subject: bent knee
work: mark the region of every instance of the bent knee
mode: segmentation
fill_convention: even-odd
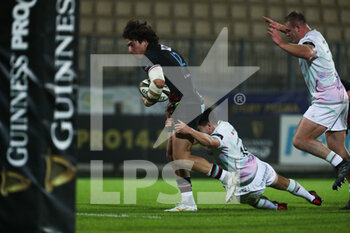
[[[294,136],[293,138],[293,142],[292,142],[294,146],[295,147],[300,150],[303,150],[305,147],[305,143],[308,141],[300,137]]]

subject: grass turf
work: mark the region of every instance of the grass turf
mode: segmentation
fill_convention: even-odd
[[[124,232],[218,232],[290,232],[296,233],[325,232],[350,232],[350,211],[338,210],[345,205],[349,199],[348,184],[344,184],[340,191],[331,191],[332,179],[297,179],[307,190],[314,190],[325,200],[321,207],[312,205],[303,199],[292,195],[287,192],[267,188],[264,194],[271,200],[288,203],[288,210],[280,211],[257,210],[247,205],[239,204],[198,204],[198,212],[169,213],[162,210],[175,206],[172,204],[161,204],[156,201],[159,193],[176,194],[177,189],[159,179],[154,185],[137,190],[137,204],[90,204],[90,179],[79,179],[77,183],[77,208],[76,233],[85,233]],[[211,179],[192,179],[194,195],[198,192],[222,192],[223,189],[219,181]],[[111,179],[103,178],[103,192],[120,192],[120,203],[124,203],[123,192],[123,179]]]

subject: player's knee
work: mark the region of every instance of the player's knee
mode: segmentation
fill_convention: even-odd
[[[296,147],[298,149],[303,150],[304,148],[305,142],[306,141],[302,139],[302,138],[294,136],[293,139],[293,143],[294,147]]]

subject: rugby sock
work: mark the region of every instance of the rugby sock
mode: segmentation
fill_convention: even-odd
[[[196,205],[195,201],[194,200],[192,189],[191,179],[190,177],[186,177],[184,178],[178,178],[176,181],[181,194],[181,202],[184,203],[191,205]]]
[[[310,202],[312,202],[315,198],[315,196],[311,195],[306,189],[293,179],[289,179],[290,181],[290,183],[287,189],[286,190],[294,195],[299,196],[304,198]]]
[[[222,182],[223,182],[225,177],[227,173],[227,171],[223,169],[219,166],[215,164],[213,164],[211,169],[207,175],[207,176],[212,177],[216,179],[218,179]]]
[[[278,206],[278,204],[273,202],[269,200],[264,198],[260,198],[258,202],[254,206],[255,208],[262,209],[268,209],[277,210]]]
[[[337,154],[334,152],[332,151],[327,155],[326,160],[327,161],[333,165],[335,167],[340,164],[343,160],[342,157],[341,157]]]

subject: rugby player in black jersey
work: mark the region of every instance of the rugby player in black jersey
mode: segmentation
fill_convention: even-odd
[[[140,22],[137,20],[130,20],[125,27],[123,34],[129,53],[139,58],[144,56],[137,56],[142,54],[150,60],[153,64],[143,68],[150,80],[149,90],[146,98],[142,96],[142,100],[145,106],[150,107],[156,103],[162,92],[165,83],[170,89],[169,103],[166,110],[166,116],[168,120],[171,116],[174,121],[180,120],[187,123],[191,128],[197,129],[197,120],[202,112],[201,108],[202,100],[193,86],[190,73],[186,67],[187,65],[184,59],[178,52],[167,46],[159,44],[159,39],[155,32],[147,22]],[[191,148],[194,142],[193,136],[177,133],[173,133],[168,140],[167,151],[167,158],[169,161],[180,160],[188,160],[193,162],[192,170],[220,180],[226,189],[226,201],[229,202],[233,198],[234,184],[234,180],[233,173],[227,171],[215,164],[213,164],[202,158],[191,154]],[[165,211],[197,211],[197,207],[193,197],[192,188],[189,171],[184,169],[175,171],[180,178],[176,180],[181,194],[181,201],[176,207]],[[177,111],[173,114],[181,100],[182,111]],[[174,70],[167,72],[166,67],[179,67]],[[172,77],[171,82],[168,76],[170,72]]]

